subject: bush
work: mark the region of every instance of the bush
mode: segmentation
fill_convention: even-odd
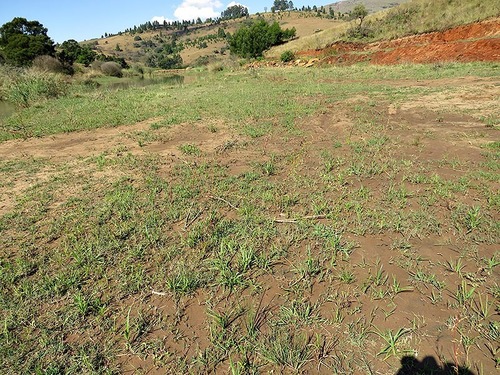
[[[182,57],[178,54],[167,55],[162,53],[153,53],[147,57],[145,64],[149,67],[155,68],[166,69],[174,69],[181,68],[183,62]]]
[[[97,71],[101,71],[101,67],[104,63],[104,61],[98,60],[94,60],[96,61],[92,62],[91,67],[92,69]]]
[[[113,62],[104,62],[100,67],[101,70],[105,75],[110,76],[117,77],[121,77],[123,76],[122,72],[122,68],[119,63]]]
[[[56,58],[48,55],[43,55],[35,58],[32,65],[34,68],[40,71],[56,73],[61,73],[64,71],[64,67],[62,63]]]
[[[357,26],[350,28],[346,31],[345,36],[350,39],[356,39],[373,38],[374,36],[374,31],[368,27],[364,25],[362,26]]]
[[[282,43],[286,40],[294,37],[296,32],[295,28],[282,30],[276,21],[271,24],[262,19],[255,21],[249,26],[244,26],[237,30],[229,39],[230,51],[238,56],[248,58],[256,58],[262,56],[264,51],[271,47]]]
[[[289,50],[287,50],[282,53],[280,58],[282,62],[289,62],[295,59],[295,56],[293,52]]]

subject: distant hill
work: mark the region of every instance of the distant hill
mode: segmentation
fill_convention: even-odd
[[[130,63],[144,62],[149,54],[171,42],[174,35],[178,45],[182,44],[184,48],[180,52],[184,65],[196,66],[198,64],[203,64],[209,61],[222,61],[230,58],[226,39],[216,37],[220,28],[226,33],[233,33],[251,19],[262,17],[269,21],[277,21],[282,28],[295,28],[297,38],[309,36],[343,22],[342,20],[328,18],[328,14],[320,14],[313,12],[292,11],[294,12],[283,12],[274,14],[270,12],[256,15],[251,15],[249,19],[243,18],[232,20],[223,21],[218,24],[189,25],[183,33],[173,30],[168,31],[163,29],[153,30],[137,33],[123,32],[103,38],[95,39],[84,42],[93,46],[96,51],[105,55],[123,58]]]
[[[374,13],[386,9],[391,8],[410,1],[411,0],[344,0],[335,3],[329,4],[324,7],[328,9],[332,7],[335,12],[348,13],[353,10],[356,5],[360,4],[364,4],[369,13]]]

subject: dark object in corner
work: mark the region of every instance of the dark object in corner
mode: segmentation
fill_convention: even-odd
[[[401,367],[395,375],[474,375],[474,373],[467,369],[462,367],[457,368],[455,364],[449,363],[445,363],[442,368],[437,362],[433,356],[427,356],[421,361],[413,357],[406,356],[401,359]]]

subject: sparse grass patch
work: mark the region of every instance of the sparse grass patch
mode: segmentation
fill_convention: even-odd
[[[404,110],[413,122],[407,127],[398,116],[386,118],[386,106],[416,101],[422,94],[444,91],[439,77],[447,77],[446,85],[463,85],[455,76],[494,75],[491,63],[439,67],[414,66],[378,67],[334,67],[321,70],[261,69],[252,73],[241,70],[198,77],[195,84],[153,86],[132,89],[75,92],[22,110],[2,124],[2,139],[18,137],[13,127],[24,127],[26,135],[61,134],[57,138],[77,142],[79,134],[63,135],[67,131],[95,129],[96,141],[86,157],[75,157],[62,147],[50,158],[36,156],[52,138],[2,143],[5,147],[30,145],[34,150],[12,150],[0,163],[0,343],[1,371],[8,373],[121,373],[140,366],[170,373],[326,372],[331,373],[398,372],[402,355],[435,355],[427,350],[429,340],[438,340],[457,353],[443,352],[443,360],[493,371],[498,361],[498,251],[498,142],[493,128],[480,135],[461,127],[470,143],[437,129],[432,137],[424,135],[417,149],[409,143],[435,122],[435,112],[421,108]],[[131,127],[129,143],[109,146],[98,129],[152,118],[156,123],[142,132]],[[169,141],[145,148],[159,134]],[[414,87],[412,83],[424,77],[430,87]],[[196,126],[203,134],[184,135]],[[212,132],[208,124],[225,124]],[[263,133],[254,138],[248,127]]]

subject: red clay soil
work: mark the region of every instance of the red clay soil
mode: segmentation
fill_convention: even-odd
[[[321,63],[334,64],[349,64],[359,62],[369,62],[375,64],[422,63],[431,63],[453,61],[465,62],[476,61],[500,61],[500,18],[461,26],[444,31],[415,35],[394,40],[370,43],[360,43],[338,42],[331,45],[324,49],[298,52],[299,56],[315,57],[320,59]]]

